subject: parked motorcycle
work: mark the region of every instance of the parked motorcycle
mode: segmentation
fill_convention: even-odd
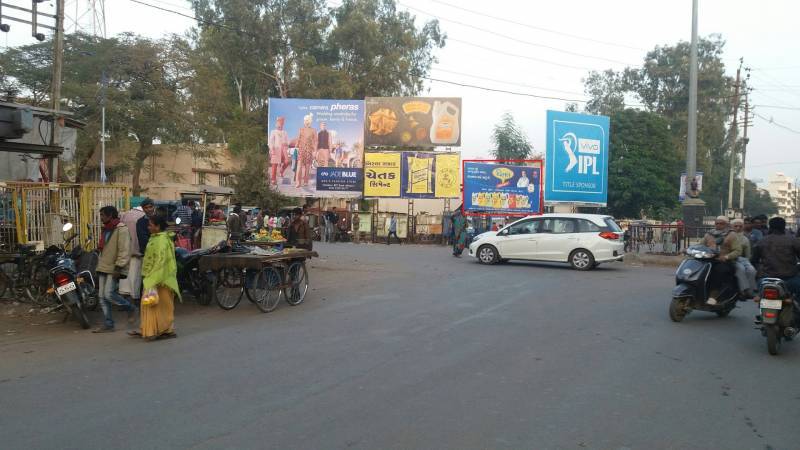
[[[180,289],[184,292],[188,291],[193,295],[198,304],[207,305],[211,303],[211,284],[213,280],[210,274],[201,273],[199,266],[199,261],[202,256],[228,252],[230,249],[226,241],[222,241],[211,248],[195,250],[191,252],[179,247],[175,248],[176,261],[177,265],[177,277]]]
[[[790,340],[797,335],[798,331],[794,326],[794,310],[799,307],[789,291],[785,282],[778,278],[765,278],[761,280],[759,290],[761,299],[759,305],[761,314],[759,319],[756,323],[762,334],[767,340],[767,347],[769,354],[775,355],[779,353],[782,340]]]
[[[722,284],[723,288],[717,297],[717,305],[711,305],[707,304],[710,289],[709,282],[712,266],[721,263],[716,260],[719,254],[716,250],[700,245],[689,247],[686,251],[686,258],[679,266],[676,272],[676,285],[673,291],[669,311],[669,315],[672,321],[679,322],[693,310],[698,310],[716,313],[720,317],[725,317],[735,308],[740,296],[737,283],[732,270],[729,279],[724,280]]]
[[[87,313],[89,306],[87,302],[96,288],[92,274],[87,270],[78,272],[73,258],[65,252],[65,246],[75,238],[77,234],[66,240],[61,246],[50,246],[45,253],[45,263],[49,270],[51,277],[51,286],[47,293],[55,294],[60,304],[64,307],[68,314],[73,316],[80,324],[83,329],[88,329],[90,325]],[[62,229],[65,234],[74,227],[71,223],[66,223]]]

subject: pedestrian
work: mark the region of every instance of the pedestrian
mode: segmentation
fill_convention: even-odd
[[[335,242],[336,228],[339,220],[339,216],[337,213],[336,207],[333,207],[329,214],[328,229],[327,231],[329,235],[329,242]]]
[[[180,291],[176,277],[177,271],[175,256],[175,249],[171,238],[166,231],[167,227],[167,220],[163,217],[155,215],[149,218],[148,227],[151,236],[145,252],[142,271],[144,277],[145,303],[152,302],[141,306],[141,325],[139,331],[130,331],[129,335],[143,338],[148,341],[160,339],[177,337],[174,327],[174,299],[176,295],[180,300]]]
[[[112,315],[112,305],[116,304],[128,313],[129,324],[135,322],[135,306],[119,294],[119,280],[127,276],[130,258],[130,237],[126,225],[120,221],[117,209],[112,206],[105,206],[100,209],[100,219],[103,225],[97,247],[100,252],[98,263],[96,270],[98,275],[99,285],[98,291],[101,305],[104,315],[104,325],[94,330],[93,333],[103,333],[116,331]]]
[[[463,214],[461,208],[457,208],[453,214],[453,230],[454,234],[453,243],[453,257],[461,257],[463,251],[465,247],[467,238],[467,223],[466,218]]]
[[[346,214],[342,214],[338,221],[338,231],[339,241],[345,242],[347,238],[347,232],[349,227],[347,215]]]
[[[352,221],[353,241],[356,245],[360,243],[360,217],[357,211],[352,214]]]
[[[394,236],[397,240],[399,244],[403,244],[397,234],[397,220],[394,213],[391,213],[388,224],[387,245],[390,245],[391,237]]]
[[[743,233],[749,240],[751,245],[751,248],[755,246],[759,241],[763,239],[764,235],[761,230],[756,228],[754,222],[755,219],[749,217],[744,218]]]
[[[287,236],[287,245],[298,248],[302,248],[308,250],[312,250],[312,241],[307,222],[302,219],[302,209],[298,207],[293,209],[292,214],[292,220],[289,226]]]
[[[123,295],[127,295],[135,306],[139,307],[141,296],[141,270],[143,253],[140,249],[137,227],[139,220],[146,217],[144,210],[140,204],[122,215],[121,221],[125,224],[130,237],[130,244],[129,249],[130,259],[127,277],[120,280],[119,292]]]
[[[228,234],[228,242],[237,242],[241,241],[243,237],[244,227],[242,220],[242,209],[239,204],[235,205],[226,222]]]

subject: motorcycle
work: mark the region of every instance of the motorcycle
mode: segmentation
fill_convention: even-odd
[[[799,332],[794,326],[794,310],[799,307],[789,291],[785,282],[778,278],[763,278],[760,283],[759,290],[761,299],[759,305],[761,314],[756,324],[761,333],[767,340],[767,348],[770,355],[777,355],[780,350],[782,340],[791,340]]]
[[[213,280],[210,274],[201,273],[199,266],[199,261],[202,256],[228,252],[230,249],[226,241],[222,241],[211,248],[195,250],[191,252],[179,247],[175,247],[175,252],[177,267],[177,278],[181,291],[188,291],[193,295],[198,304],[207,305],[211,303],[210,287]]]
[[[726,317],[736,306],[737,302],[741,300],[736,280],[732,270],[729,278],[722,283],[723,288],[717,297],[717,305],[708,305],[710,287],[709,282],[712,266],[720,263],[716,260],[719,254],[716,250],[700,245],[689,247],[686,251],[686,258],[679,266],[676,272],[676,285],[672,293],[672,299],[669,309],[670,319],[675,322],[681,322],[691,311],[696,310],[716,313],[720,317]]]
[[[73,258],[66,253],[65,246],[75,238],[77,234],[68,239],[60,246],[50,246],[45,253],[45,262],[51,277],[51,286],[47,292],[55,295],[59,302],[65,309],[68,314],[65,319],[71,315],[78,321],[83,329],[88,329],[90,325],[87,313],[89,306],[87,302],[96,288],[92,274],[89,270],[78,272]],[[66,223],[61,230],[65,233],[69,231],[74,227],[71,223]]]

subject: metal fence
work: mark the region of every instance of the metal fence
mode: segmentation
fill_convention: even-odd
[[[62,242],[61,228],[63,223],[70,222],[74,224],[78,238],[83,243],[89,235],[96,243],[101,229],[98,212],[101,207],[111,205],[122,211],[129,209],[130,205],[129,187],[120,185],[78,184],[52,184],[7,182],[0,184],[0,252],[14,252],[18,244],[27,243],[36,243],[44,247]]]
[[[625,247],[625,252],[668,255],[678,255],[683,253],[688,246],[699,243],[707,232],[713,229],[713,226],[691,227],[673,224],[656,225],[652,224],[633,223],[629,225]]]

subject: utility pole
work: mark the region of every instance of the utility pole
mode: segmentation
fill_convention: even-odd
[[[748,133],[749,117],[749,98],[748,94],[745,94],[745,107],[744,111],[745,115],[744,120],[743,143],[741,163],[740,180],[740,188],[739,207],[740,211],[744,211],[745,180],[746,169],[745,171],[746,157],[746,151],[749,140],[747,133]]]
[[[736,157],[736,150],[738,131],[738,124],[737,120],[738,116],[740,85],[740,77],[742,66],[742,60],[740,57],[740,63],[737,69],[734,96],[733,120],[731,126],[731,132],[732,134],[730,148],[731,153],[729,177],[729,181],[728,200],[727,205],[728,209],[733,209],[733,200],[734,180]]]
[[[60,119],[58,112],[60,109],[62,74],[64,50],[64,34],[65,0],[56,0],[56,18],[54,38],[52,84],[52,108],[55,113],[53,119],[50,140],[50,145],[54,146],[58,146],[61,140]],[[51,158],[49,162],[50,179],[58,182],[58,158]]]

